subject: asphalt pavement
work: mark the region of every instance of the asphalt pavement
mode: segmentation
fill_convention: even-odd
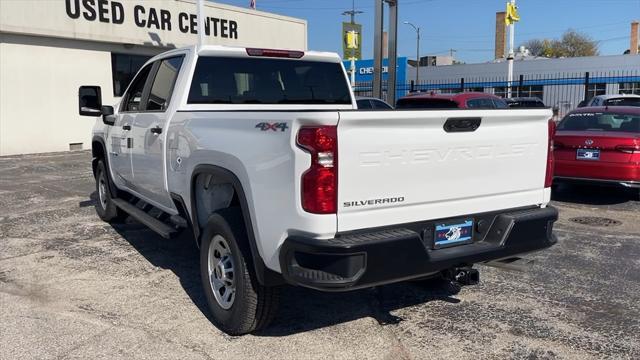
[[[348,293],[330,294],[294,287],[283,288],[280,311],[272,326],[258,333],[240,337],[225,336],[211,324],[199,280],[197,251],[189,234],[166,241],[133,220],[115,227],[101,221],[94,212],[95,193],[88,151],[50,154],[0,157],[0,359],[434,359],[640,359],[640,204],[632,194],[610,188],[560,187],[554,194],[553,205],[560,209],[560,219],[555,228],[560,242],[551,249],[530,256],[536,261],[531,271],[519,272],[480,266],[481,284],[465,287],[457,294],[443,282],[403,283]]]

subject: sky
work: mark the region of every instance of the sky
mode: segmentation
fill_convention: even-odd
[[[420,55],[448,55],[453,48],[456,59],[469,63],[487,62],[493,59],[495,16],[496,11],[504,11],[506,0],[399,0],[398,56],[416,57],[416,31],[402,22],[408,21],[421,28]],[[630,24],[632,20],[640,20],[640,0],[517,0],[521,21],[516,24],[515,37],[516,46],[527,40],[535,38],[560,38],[563,32],[571,28],[585,33],[598,42],[601,55],[621,54],[629,48]],[[346,10],[351,10],[352,0],[256,0],[258,10],[305,19],[308,23],[308,50],[331,51],[341,53],[341,21],[348,21],[348,17],[340,14]],[[363,25],[363,59],[372,58],[373,34],[374,0],[355,0],[356,10],[364,11],[355,21]],[[250,0],[217,0],[216,2],[244,7],[248,7]]]

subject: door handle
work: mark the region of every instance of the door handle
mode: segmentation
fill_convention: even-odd
[[[127,124],[126,124],[122,126],[122,129],[127,131],[131,130],[131,125]]]
[[[446,132],[472,132],[479,128],[481,124],[481,117],[459,117],[457,118],[448,118],[445,123],[443,127]]]
[[[154,135],[158,135],[162,133],[162,128],[158,126],[155,127],[150,129],[151,133],[156,134]]]

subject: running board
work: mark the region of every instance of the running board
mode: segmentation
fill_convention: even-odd
[[[168,239],[175,237],[179,233],[177,229],[166,224],[152,216],[136,206],[120,198],[111,199],[116,206],[141,223],[145,225],[161,236]]]
[[[532,268],[534,264],[534,260],[525,258],[515,257],[509,258],[495,261],[491,261],[481,264],[488,266],[509,270],[519,271],[523,272],[528,271]]]

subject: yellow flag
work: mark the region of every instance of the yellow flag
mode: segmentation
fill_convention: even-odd
[[[508,2],[506,11],[505,22],[508,26],[520,20],[520,17],[517,11],[517,9],[516,5],[511,3],[512,2]]]
[[[347,32],[347,48],[350,49],[355,49],[359,47],[358,40],[358,34],[357,32],[352,30],[352,31]]]

